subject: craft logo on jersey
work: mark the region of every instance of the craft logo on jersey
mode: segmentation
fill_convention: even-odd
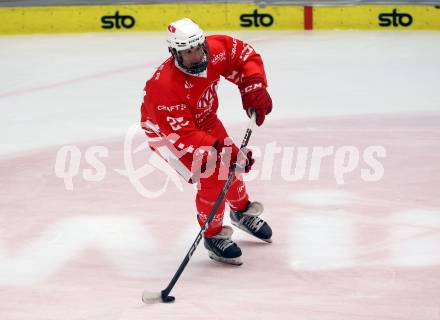
[[[218,80],[216,80],[211,83],[205,90],[201,96],[197,104],[197,109],[202,109],[211,108],[217,96],[217,94]]]
[[[115,29],[125,28],[129,29],[133,27],[136,23],[135,18],[129,15],[119,15],[119,11],[116,11],[114,15],[104,16],[101,18],[102,26],[103,29],[110,29],[117,28]]]
[[[158,105],[157,108],[158,111],[165,111],[169,112],[178,111],[182,111],[186,109],[186,104],[179,104],[175,105],[168,106],[162,105]]]

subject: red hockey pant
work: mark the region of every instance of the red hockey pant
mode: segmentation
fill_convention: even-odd
[[[227,179],[228,168],[224,167],[220,168],[221,164],[218,163],[213,173],[208,176],[201,175],[197,186],[198,191],[196,197],[196,205],[198,212],[198,223],[202,226],[207,219]],[[248,202],[248,195],[245,188],[245,185],[241,178],[241,175],[236,174],[226,194],[225,198],[218,209],[204,236],[210,237],[214,236],[222,230],[222,225],[226,200],[231,209],[240,211],[245,209]],[[169,163],[175,170],[185,178],[186,173],[182,173],[182,168],[188,173],[190,173],[193,158],[191,154],[182,157],[178,157],[179,165],[176,166],[176,162]],[[216,118],[207,132],[218,140],[224,141],[228,135],[222,123]],[[177,149],[166,145],[166,143],[160,146],[156,143],[150,142],[150,147],[162,157],[166,160],[166,156],[161,153],[161,147],[173,152]]]

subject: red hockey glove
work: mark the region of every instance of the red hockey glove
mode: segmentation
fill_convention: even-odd
[[[230,169],[231,171],[235,163],[236,167],[235,171],[239,173],[248,173],[251,169],[255,161],[251,150],[244,147],[242,151],[231,141],[226,140],[226,144],[222,141],[216,141],[213,147],[216,150],[209,151],[208,149],[204,152],[196,155],[193,163],[194,175],[193,181],[197,181],[199,179],[201,174],[212,174],[215,167],[219,165]]]
[[[239,172],[243,172],[247,173],[251,170],[254,163],[255,163],[255,158],[254,160],[253,155],[252,150],[251,150],[247,148],[243,148],[240,152],[240,149],[234,145],[235,148],[232,149],[231,161],[231,165],[236,164],[236,171]]]
[[[252,150],[244,147],[242,151],[234,144],[225,146],[223,142],[218,142],[215,146],[218,152],[219,157],[220,161],[226,165],[228,165],[231,170],[236,163],[236,172],[243,172],[248,173],[251,169],[256,160],[253,157]],[[230,148],[231,151],[228,150],[230,157],[226,155],[225,148]]]
[[[239,87],[241,95],[243,107],[246,111],[250,117],[250,109],[254,109],[256,114],[256,124],[260,127],[263,123],[266,115],[270,113],[272,109],[272,100],[267,91],[264,82],[263,78],[259,75],[254,75],[244,79],[243,80]]]

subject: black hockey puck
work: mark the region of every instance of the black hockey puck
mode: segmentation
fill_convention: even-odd
[[[162,296],[162,301],[165,303],[170,303],[175,301],[175,297],[171,296]]]

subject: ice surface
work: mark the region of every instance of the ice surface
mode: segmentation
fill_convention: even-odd
[[[264,126],[255,130],[251,142],[258,157],[248,185],[251,198],[265,203],[264,216],[274,230],[273,244],[260,243],[237,229],[233,237],[244,251],[242,267],[226,266],[210,261],[203,246],[199,247],[172,293],[177,298],[174,304],[142,305],[142,291],[159,291],[166,286],[195,237],[198,227],[195,219],[194,188],[176,177],[145,148],[144,139],[138,128],[140,102],[145,81],[167,55],[163,33],[97,34],[54,36],[17,36],[0,38],[0,107],[3,113],[0,122],[2,142],[0,152],[0,319],[229,319],[440,319],[440,94],[440,35],[435,32],[345,32],[235,33],[237,37],[249,41],[260,51],[265,61],[274,109]],[[220,108],[219,115],[234,138],[239,142],[247,123],[237,90],[224,80],[219,87]]]

